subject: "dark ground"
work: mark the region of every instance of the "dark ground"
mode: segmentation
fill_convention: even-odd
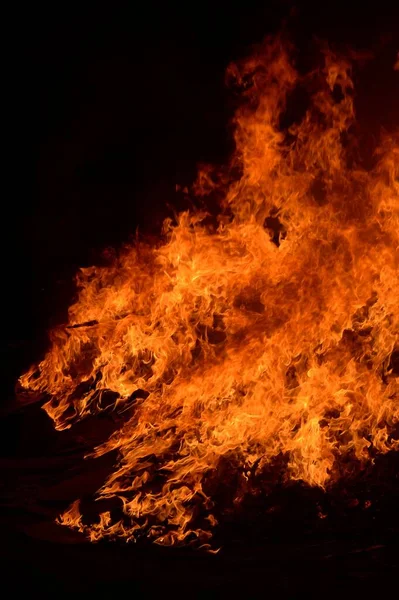
[[[278,593],[280,597],[332,597],[338,593],[346,597],[354,593],[367,597],[374,593],[397,587],[399,517],[397,509],[399,498],[399,455],[393,454],[379,458],[374,467],[326,494],[297,484],[282,487],[278,482],[266,498],[249,497],[243,512],[233,515],[225,512],[214,543],[224,546],[218,555],[208,555],[189,549],[160,548],[144,542],[133,546],[122,543],[87,543],[81,535],[54,524],[55,517],[72,501],[79,497],[86,501],[101,484],[110,469],[113,457],[84,462],[82,455],[105,435],[112,424],[106,419],[82,423],[72,431],[56,433],[43,412],[33,405],[2,419],[3,431],[11,430],[16,437],[1,450],[1,532],[0,559],[4,570],[2,578],[14,593],[38,592],[40,597],[68,594],[80,597],[127,591],[138,593],[138,598],[174,590],[177,596],[203,597],[211,595],[256,598]]]
[[[0,563],[3,569],[2,587],[48,597],[65,593],[90,597],[96,593],[134,592],[139,598],[174,589],[177,596],[265,597],[269,593],[294,598],[305,592],[308,597],[381,593],[394,580],[399,562],[397,554],[399,484],[397,455],[381,457],[372,470],[327,496],[297,485],[285,490],[278,487],[267,501],[268,513],[260,501],[250,499],[247,511],[233,519],[226,517],[218,539],[225,549],[215,557],[191,551],[111,544],[88,545],[79,535],[54,525],[54,518],[76,497],[88,496],[99,486],[111,465],[106,462],[84,462],[81,456],[110,430],[108,420],[82,423],[70,432],[56,433],[38,403],[18,408],[14,393],[15,378],[45,351],[49,327],[63,321],[73,293],[72,279],[77,268],[100,260],[101,249],[126,242],[136,232],[157,233],[169,206],[184,206],[175,193],[175,183],[191,181],[198,161],[223,162],[231,149],[227,123],[232,108],[222,82],[227,62],[241,56],[266,33],[277,31],[282,18],[290,13],[291,2],[275,2],[247,2],[239,10],[224,2],[170,8],[153,4],[133,10],[132,3],[117,3],[117,7],[75,8],[59,3],[52,8],[36,6],[6,17],[6,99],[4,144],[7,157],[3,197],[2,242],[3,313],[1,335],[2,411],[0,421],[1,514]],[[298,45],[305,48],[313,35],[374,50],[378,58],[358,80],[359,119],[368,124],[371,138],[383,127],[398,125],[399,89],[391,71],[394,53],[399,47],[399,10],[386,1],[377,4],[300,2],[290,26]],[[319,509],[328,516],[320,520]]]

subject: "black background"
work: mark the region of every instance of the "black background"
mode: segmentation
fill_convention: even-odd
[[[358,80],[359,119],[368,125],[371,138],[383,127],[399,126],[399,88],[391,68],[399,45],[399,9],[391,2],[284,2],[207,2],[174,5],[166,3],[109,3],[74,7],[71,2],[15,8],[5,17],[5,45],[3,78],[5,99],[3,144],[5,153],[2,210],[2,282],[1,357],[3,404],[11,402],[16,377],[46,349],[47,331],[54,323],[62,322],[74,292],[73,277],[78,267],[99,262],[102,249],[127,242],[137,232],[157,234],[170,205],[180,207],[181,200],[176,199],[175,184],[192,181],[198,161],[223,162],[233,147],[228,123],[232,109],[224,83],[224,70],[230,61],[245,55],[266,34],[278,31],[284,19],[298,47],[306,49],[314,35],[336,44],[375,50],[377,58]],[[91,569],[96,569],[96,559],[79,546],[79,562],[89,560]],[[146,576],[151,578],[152,565],[172,559],[150,555]],[[22,564],[27,564],[27,554],[36,548],[21,544]],[[60,585],[60,578],[54,575],[53,585]],[[256,563],[254,577],[258,577],[260,566]],[[171,570],[179,574],[178,561]],[[35,580],[39,588],[42,584],[39,574]],[[217,582],[222,594],[223,579]],[[78,555],[70,552],[68,560]]]
[[[298,2],[282,1],[248,2],[239,7],[227,2],[184,3],[174,6],[163,3],[147,3],[133,8],[132,2],[76,7],[61,2],[49,7],[40,3],[6,19],[4,139],[5,160],[2,215],[3,342],[3,365],[28,364],[46,347],[47,328],[66,319],[66,309],[73,295],[72,280],[77,268],[97,262],[102,249],[127,242],[136,231],[158,233],[169,206],[176,206],[175,184],[192,181],[198,161],[224,162],[232,148],[228,126],[231,110],[223,72],[230,61],[243,56],[267,34],[277,32],[285,22],[302,53],[314,36],[327,39],[330,43],[374,50],[379,58],[358,85],[360,112],[366,116],[368,128],[377,134],[381,124],[391,128],[397,117],[397,82],[390,72],[397,42],[399,9],[392,3]]]

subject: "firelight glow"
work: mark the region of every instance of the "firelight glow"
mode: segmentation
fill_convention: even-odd
[[[162,545],[194,543],[207,546],[217,523],[212,483],[218,479],[222,462],[235,470],[238,483],[233,501],[237,506],[251,489],[252,475],[265,469],[279,456],[285,458],[285,477],[325,489],[345,475],[348,464],[366,465],[377,454],[398,449],[399,379],[392,362],[399,350],[399,132],[382,134],[373,167],[366,169],[357,157],[353,83],[350,63],[325,50],[323,68],[303,76],[294,70],[291,49],[279,40],[267,41],[250,57],[228,68],[228,79],[242,96],[234,118],[236,148],[228,170],[202,168],[191,193],[203,197],[216,192],[221,199],[218,218],[210,218],[203,212],[184,212],[165,222],[158,244],[142,242],[123,250],[111,266],[83,268],[78,275],[79,296],[69,311],[69,323],[51,332],[51,346],[43,361],[20,378],[24,389],[48,395],[44,408],[60,431],[107,408],[120,416],[120,425],[107,441],[95,448],[90,459],[117,450],[118,463],[97,494],[100,499],[117,499],[123,516],[115,518],[111,511],[102,512],[95,523],[85,522],[77,500],[60,518],[60,522],[84,532],[92,541],[107,537],[134,540],[143,535]],[[298,85],[308,90],[309,106],[301,119],[284,130],[281,124],[288,100]]]

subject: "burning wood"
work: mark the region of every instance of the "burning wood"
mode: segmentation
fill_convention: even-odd
[[[208,223],[205,214],[184,212],[164,225],[164,236],[158,244],[141,243],[124,251],[111,267],[82,269],[78,277],[79,299],[70,309],[68,326],[52,332],[52,345],[44,360],[20,379],[25,389],[50,395],[44,407],[58,430],[69,428],[77,421],[109,409],[127,415],[115,432],[93,451],[97,457],[116,450],[120,456],[115,469],[98,492],[98,499],[117,501],[119,508],[104,511],[91,523],[80,512],[77,500],[59,521],[85,532],[93,541],[104,537],[135,539],[145,534],[159,544],[208,543],[218,515],[217,497],[230,471],[235,481],[227,487],[231,506],[238,506],[263,482],[259,475],[279,460],[286,480],[299,480],[323,489],[382,454],[398,448],[399,393],[397,359],[399,348],[399,140],[397,132],[382,137],[374,169],[366,170],[354,157],[354,88],[349,63],[326,51],[324,69],[301,77],[293,68],[289,50],[278,41],[265,44],[254,56],[228,68],[228,75],[243,98],[235,117],[235,150],[230,171],[241,175],[227,181],[224,175],[205,170],[198,178],[195,192],[205,194],[215,190],[223,197],[217,226]],[[310,105],[300,120],[283,129],[281,124],[288,99],[299,83],[309,88]]]

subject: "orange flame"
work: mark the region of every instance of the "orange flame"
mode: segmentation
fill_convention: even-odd
[[[278,41],[266,43],[256,55],[229,68],[228,77],[241,91],[243,101],[235,116],[235,152],[231,166],[241,175],[233,179],[204,170],[196,183],[197,193],[207,194],[216,187],[224,196],[216,226],[204,213],[184,213],[164,224],[164,238],[158,245],[138,243],[124,251],[111,267],[82,269],[78,277],[79,299],[69,310],[69,324],[51,332],[52,346],[43,361],[20,379],[24,387],[50,396],[44,407],[59,431],[110,406],[125,417],[124,424],[93,452],[96,457],[117,449],[120,461],[97,495],[121,500],[123,518],[115,520],[109,511],[102,513],[97,523],[85,525],[76,502],[61,518],[61,522],[86,532],[90,539],[119,536],[128,540],[146,534],[159,544],[206,543],[216,522],[210,479],[217,475],[223,460],[233,464],[242,487],[233,502],[240,504],[253,470],[262,471],[279,455],[286,457],[286,477],[326,488],[342,474],[344,458],[364,465],[375,452],[384,453],[399,447],[395,432],[399,416],[398,370],[393,366],[399,351],[399,133],[386,134],[377,153],[376,167],[369,171],[353,160],[354,91],[350,64],[326,51],[324,69],[301,78],[294,68],[287,48]],[[309,89],[310,106],[300,121],[284,130],[280,123],[290,94],[299,83]]]

